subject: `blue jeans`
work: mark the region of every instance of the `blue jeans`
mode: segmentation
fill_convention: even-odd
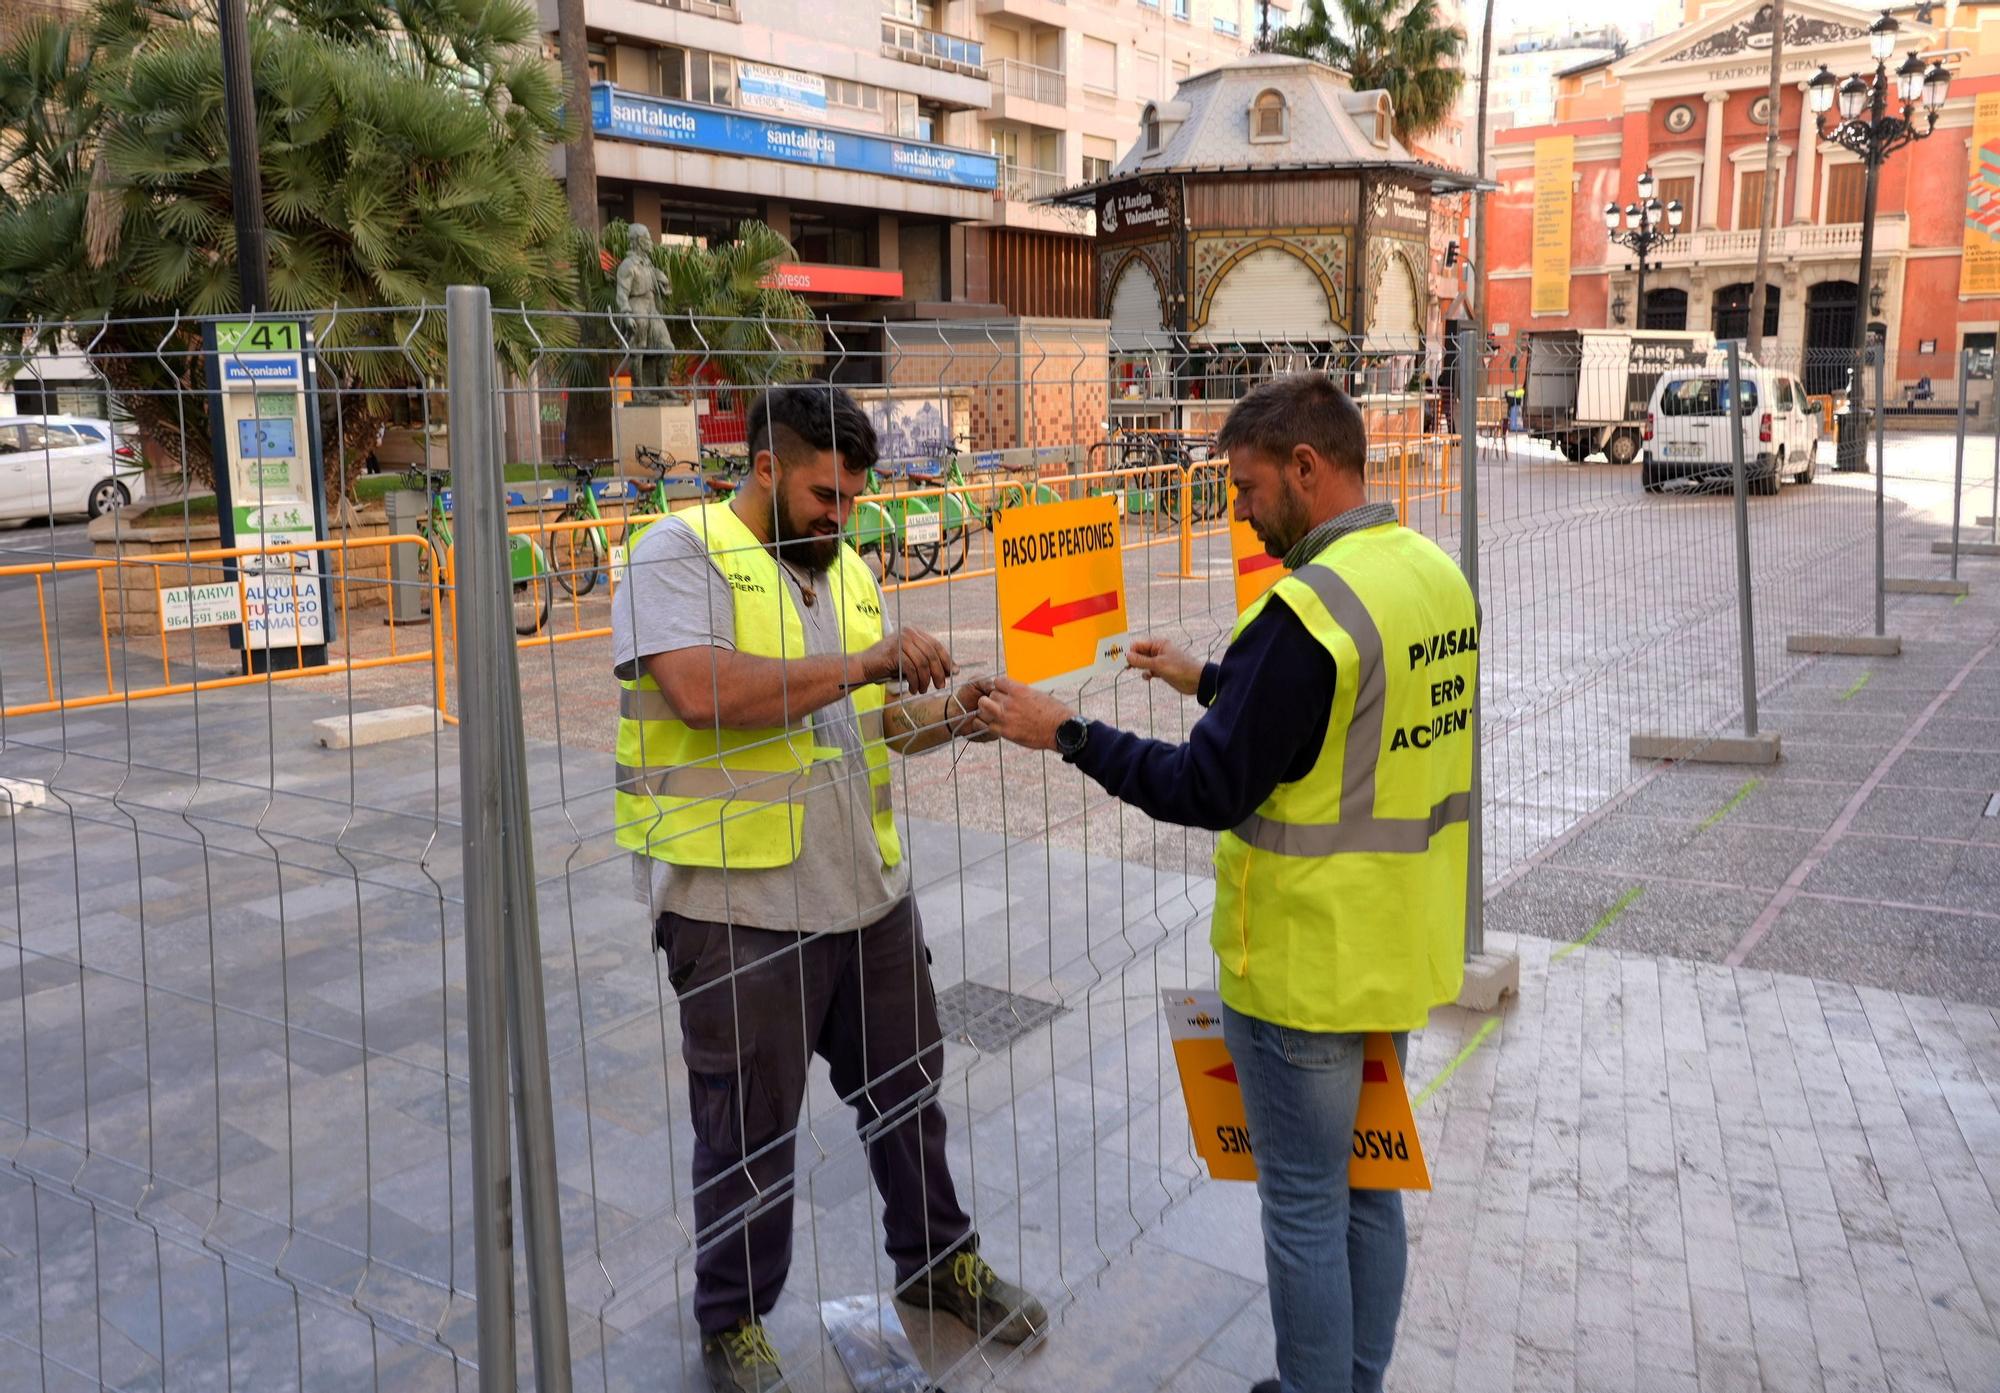
[[[1349,1189],[1347,1175],[1363,1071],[1364,1035],[1295,1030],[1246,1016],[1224,1006],[1224,1033],[1239,1077],[1259,1176],[1258,1182],[1270,1296],[1282,1393],[1379,1393],[1391,1357],[1405,1280],[1407,1247],[1400,1192]],[[1407,1033],[1394,1035],[1399,1060],[1406,1058]]]

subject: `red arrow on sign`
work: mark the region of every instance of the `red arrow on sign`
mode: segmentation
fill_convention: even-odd
[[[1205,1076],[1217,1078],[1233,1085],[1241,1085],[1233,1061],[1222,1064],[1215,1068],[1204,1071]]]
[[[1240,575],[1248,575],[1267,568],[1280,565],[1282,560],[1265,553],[1243,557],[1237,564],[1237,570]]]
[[[1058,605],[1046,599],[1012,626],[1015,630],[1052,638],[1057,628],[1070,623],[1116,611],[1119,606],[1119,593],[1115,590]]]

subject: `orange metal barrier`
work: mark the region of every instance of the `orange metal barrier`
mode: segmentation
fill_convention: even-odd
[[[428,649],[398,653],[395,628],[387,625],[387,653],[369,656],[354,653],[351,627],[346,621],[360,585],[392,586],[385,563],[382,577],[350,575],[347,555],[367,548],[384,550],[399,544],[429,545],[421,536],[394,534],[380,537],[305,542],[278,547],[202,548],[168,556],[94,557],[0,566],[0,578],[32,577],[36,596],[46,697],[5,706],[0,716],[19,717],[226,688],[428,662],[433,666],[433,700],[441,713],[445,713],[445,657],[439,625],[441,585],[434,567],[432,577],[432,643]],[[331,553],[335,571],[327,580],[346,656],[304,667],[305,641],[295,637],[292,668],[222,677],[175,679],[170,634],[185,633],[190,647],[183,661],[193,663],[196,628],[169,630],[165,614],[157,610],[160,682],[141,686],[120,686],[113,657],[112,604],[106,589],[107,576],[114,578],[121,616],[133,612],[123,604],[123,575],[133,569],[151,572],[156,607],[161,592],[180,584],[208,584],[195,579],[195,571],[249,558],[295,556],[302,553]],[[104,663],[104,689],[71,696],[61,690],[76,678],[69,672],[58,674],[57,657],[63,643],[50,632],[48,588],[60,575],[85,574],[94,577],[99,618],[99,647]],[[246,571],[239,565],[235,582],[239,615],[246,611]],[[130,635],[121,636],[123,667],[129,669],[137,651]]]

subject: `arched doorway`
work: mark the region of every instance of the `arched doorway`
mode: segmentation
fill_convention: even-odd
[[[1143,258],[1135,255],[1128,261],[1114,284],[1107,308],[1107,312],[1114,348],[1130,351],[1148,345],[1161,334],[1163,327],[1162,297],[1156,277]]]
[[[1422,332],[1418,322],[1419,304],[1415,277],[1407,258],[1397,252],[1389,256],[1369,310],[1368,339],[1371,347],[1382,347],[1391,351],[1414,352]]]
[[[1734,339],[1743,340],[1750,337],[1750,313],[1755,287],[1748,282],[1724,287],[1716,292],[1713,301],[1713,332],[1718,340]],[[1762,334],[1766,339],[1775,338],[1778,332],[1780,298],[1781,294],[1779,287],[1767,284]]]
[[[1826,281],[1810,287],[1807,298],[1804,377],[1807,391],[1812,394],[1834,394],[1845,390],[1854,354],[1854,336],[1859,305],[1858,284],[1848,281]]]
[[[1263,247],[1243,257],[1227,270],[1209,298],[1206,320],[1193,337],[1207,343],[1275,342],[1323,342],[1343,336],[1333,319],[1325,287],[1309,265],[1299,257],[1276,247]]]
[[[1641,329],[1659,331],[1683,331],[1687,329],[1688,295],[1684,289],[1668,287],[1648,290],[1640,321]]]

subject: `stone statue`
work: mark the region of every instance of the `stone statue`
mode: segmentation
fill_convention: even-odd
[[[635,224],[631,227],[628,251],[616,270],[614,299],[617,323],[631,352],[635,403],[656,403],[665,399],[667,356],[673,347],[661,303],[669,293],[668,279],[651,258],[651,234],[645,225]]]

